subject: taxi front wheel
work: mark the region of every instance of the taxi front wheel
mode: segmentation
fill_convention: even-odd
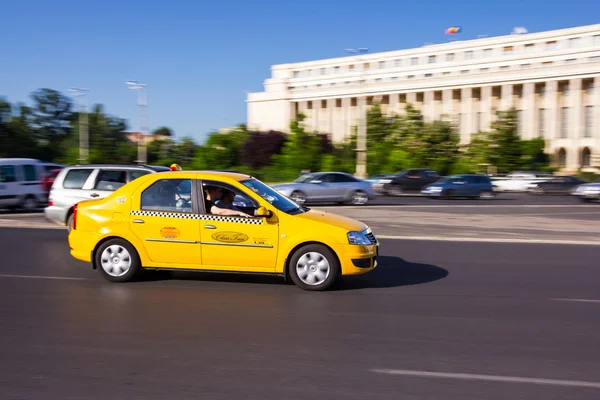
[[[124,282],[132,280],[137,276],[141,269],[141,262],[135,249],[131,244],[124,240],[120,239],[110,239],[102,244],[95,253],[95,263],[105,279],[114,282]]]
[[[310,244],[302,247],[295,252],[290,260],[289,269],[289,274],[293,282],[299,287],[305,290],[312,291],[319,291],[328,289],[335,283],[340,274],[340,268],[339,263],[335,255],[329,248],[319,244]]]

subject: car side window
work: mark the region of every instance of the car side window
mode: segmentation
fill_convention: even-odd
[[[32,181],[36,181],[38,180],[36,171],[36,167],[33,165],[24,165],[23,168],[24,176],[24,180],[28,182]]]
[[[346,175],[342,174],[334,174],[334,182],[339,183],[343,183],[354,182],[355,180]]]
[[[126,171],[122,170],[101,170],[98,175],[94,189],[99,190],[114,191],[125,185],[126,181]]]
[[[3,165],[5,166],[0,166],[0,182],[3,183],[7,183],[16,182],[16,180],[15,167],[11,165]]]
[[[68,171],[64,179],[63,184],[63,189],[82,189],[85,183],[94,169],[73,169]]]
[[[154,183],[142,192],[141,197],[141,210],[150,211],[174,212],[185,213],[193,213],[192,183],[191,179],[162,179]]]
[[[133,170],[129,172],[130,178],[129,182],[130,181],[132,181],[140,177],[150,173],[150,171],[142,170]]]
[[[216,181],[203,181],[203,196],[206,197],[206,188],[212,187],[216,187],[233,193],[234,197],[232,206],[238,208],[251,209],[255,209],[259,207],[259,204],[253,199],[245,193],[234,187],[228,184]],[[226,207],[226,205],[221,198],[221,200],[216,200],[214,201],[218,207]],[[211,214],[210,210],[205,210],[204,213],[207,214]],[[232,216],[236,218],[236,216]]]

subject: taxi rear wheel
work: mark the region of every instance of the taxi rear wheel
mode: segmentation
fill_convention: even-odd
[[[340,268],[339,263],[335,255],[330,249],[323,245],[317,244],[310,244],[302,247],[294,253],[290,260],[289,267],[289,274],[294,284],[303,289],[309,291],[320,291],[329,289],[338,279],[340,274]]]
[[[141,263],[138,255],[134,247],[126,241],[121,239],[110,239],[100,245],[95,254],[95,264],[100,271],[104,278],[112,282],[124,282],[132,280],[138,275],[141,270]]]

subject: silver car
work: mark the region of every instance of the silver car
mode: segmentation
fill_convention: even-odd
[[[304,174],[291,183],[272,185],[273,188],[282,194],[290,198],[300,205],[306,204],[331,202],[348,203],[356,205],[364,205],[370,200],[376,198],[376,194],[373,190],[370,182],[359,179],[349,174],[340,172],[320,172]]]
[[[60,225],[66,225],[70,230],[72,223],[73,206],[81,200],[98,199],[106,197],[119,188],[129,182],[143,175],[170,170],[166,167],[135,165],[77,165],[65,167],[57,176],[49,193],[48,206],[44,210],[45,218]]]

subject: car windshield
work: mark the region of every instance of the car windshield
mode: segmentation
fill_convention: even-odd
[[[319,175],[315,173],[309,173],[307,174],[301,175],[301,176],[297,178],[294,182],[299,183],[305,183],[315,179]]]
[[[279,210],[288,213],[302,212],[303,210],[298,204],[257,179],[249,179],[240,182],[245,186],[252,190]]]

